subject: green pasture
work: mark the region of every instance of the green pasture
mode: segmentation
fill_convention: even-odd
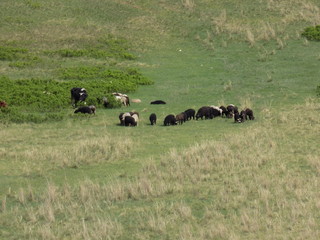
[[[319,146],[320,107],[319,103],[320,49],[319,42],[305,39],[301,35],[305,28],[320,24],[320,4],[316,1],[196,1],[190,0],[176,1],[67,1],[5,0],[0,3],[0,78],[2,82],[0,99],[12,104],[0,114],[19,114],[22,123],[15,123],[1,116],[0,131],[0,239],[320,239],[319,194]],[[165,115],[179,113],[189,108],[197,110],[204,105],[223,105],[234,104],[241,109],[248,107],[253,109],[256,120],[235,124],[232,119],[193,120],[180,125],[163,127]],[[89,101],[97,105],[96,115],[73,114],[74,110],[69,102],[69,92],[72,84],[84,84],[90,95],[95,97],[117,90],[126,92],[131,99],[140,99],[142,103],[133,103],[128,107],[106,109],[93,98]],[[34,92],[42,92],[41,82],[47,83],[45,91],[55,90],[54,96],[38,97],[26,95],[33,99],[22,103],[23,97],[7,100],[2,98],[9,95],[25,82],[41,83],[30,87]],[[136,110],[141,116],[137,127],[119,127],[119,113]],[[148,116],[155,112],[158,118],[156,126],[150,125]],[[167,105],[150,105],[151,100],[165,100]]]

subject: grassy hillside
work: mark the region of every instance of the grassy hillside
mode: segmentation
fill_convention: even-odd
[[[60,85],[61,107],[47,112],[29,106],[28,100],[17,107],[17,112],[26,107],[29,113],[37,116],[50,113],[63,118],[38,124],[30,123],[16,124],[8,121],[1,123],[0,170],[0,239],[287,239],[320,239],[319,190],[319,147],[320,105],[316,90],[319,83],[320,43],[302,39],[301,34],[306,27],[320,24],[320,5],[318,1],[296,0],[272,1],[205,1],[119,1],[57,1],[3,0],[0,4],[0,47],[13,50],[11,58],[0,59],[0,72],[3,85],[0,92],[9,92],[11,82],[50,81],[68,84]],[[86,67],[123,70],[134,69],[145,79],[152,81],[153,85],[143,85],[128,93],[130,98],[139,98],[143,102],[119,109],[105,109],[99,105],[95,116],[75,115],[68,102],[71,80],[62,78],[61,69],[71,69],[73,74]],[[234,125],[232,119],[218,118],[211,120],[190,121],[180,126],[162,127],[166,114],[177,114],[189,108],[197,109],[204,105],[225,105],[234,103],[241,109],[249,107],[254,110],[256,120]],[[118,113],[133,110],[139,111],[141,118],[137,128],[119,127]],[[93,90],[95,86],[102,91],[95,83],[101,72],[97,71],[91,78],[85,80]],[[154,111],[158,117],[158,124],[150,127],[148,117]],[[159,106],[148,104],[155,99],[164,99],[168,104]]]

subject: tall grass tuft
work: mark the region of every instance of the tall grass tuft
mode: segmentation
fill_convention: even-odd
[[[194,0],[180,0],[182,1],[182,5],[189,10],[193,10],[195,6]]]
[[[247,29],[246,32],[246,38],[251,47],[255,45],[255,37],[251,30],[249,29]]]

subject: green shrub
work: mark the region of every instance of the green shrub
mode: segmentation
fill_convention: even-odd
[[[70,90],[74,87],[82,87],[87,89],[88,93],[87,104],[99,105],[98,99],[109,96],[108,94],[115,92],[129,93],[135,91],[139,84],[151,84],[151,81],[142,76],[138,71],[133,69],[124,71],[116,70],[109,70],[103,69],[96,67],[98,68],[74,68],[66,70],[66,77],[68,81],[45,80],[39,79],[33,79],[13,80],[4,76],[0,76],[0,93],[1,99],[6,101],[9,106],[21,107],[25,107],[31,111],[48,112],[66,108],[71,106],[71,101]],[[119,103],[115,102],[110,102],[110,108],[119,107]]]
[[[313,26],[305,28],[304,33],[303,31],[302,36],[308,39],[309,40],[320,41],[320,25],[316,25],[318,26]]]

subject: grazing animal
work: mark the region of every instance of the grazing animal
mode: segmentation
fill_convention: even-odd
[[[85,88],[80,88],[74,87],[76,88],[72,88],[70,92],[71,92],[71,102],[74,107],[76,107],[78,102],[84,102],[88,96],[88,94]]]
[[[213,118],[215,117],[222,116],[222,112],[223,112],[219,107],[215,106],[209,106],[213,109],[211,111]]]
[[[74,113],[82,113],[95,114],[96,109],[95,106],[91,105],[92,106],[82,106],[75,110]]]
[[[166,102],[162,100],[157,100],[150,102],[150,104],[166,104]]]
[[[150,114],[149,118],[150,122],[151,125],[155,125],[157,120],[157,117],[155,113],[151,113],[153,114]]]
[[[213,117],[213,108],[212,108],[208,106],[204,106],[200,108],[199,108],[196,115],[196,119],[197,121],[200,117],[202,120],[204,116],[205,118],[206,119],[212,119]]]
[[[111,93],[115,96],[115,98],[121,102],[124,106],[130,106],[130,102],[129,97],[125,94],[120,93],[116,92],[113,92],[115,93]]]
[[[105,108],[107,108],[109,106],[109,102],[107,98],[108,97],[103,97],[102,101]]]
[[[222,106],[218,107],[222,110],[222,112],[221,116],[224,117],[228,117],[228,112],[226,107]]]
[[[128,115],[129,116],[134,118],[136,123],[138,123],[139,117],[139,113],[134,111],[135,112],[130,112],[120,113],[119,115],[120,125],[125,125],[125,119]]]
[[[124,119],[124,125],[127,126],[137,126],[137,122],[135,121],[134,117],[130,116],[126,116]]]
[[[4,101],[0,101],[0,107],[2,108],[6,108],[7,107],[7,103]]]
[[[136,113],[132,114],[131,117],[133,117],[136,123],[136,125],[138,125],[139,117],[140,116]]]
[[[120,125],[124,125],[123,117],[124,113],[123,112],[119,114]]]
[[[253,112],[250,108],[246,108],[244,111],[246,120],[248,120],[249,117],[249,120],[254,120],[255,118],[253,114]]]
[[[181,126],[186,120],[186,116],[185,112],[183,112],[181,113],[177,115],[176,115],[175,119],[176,117],[176,122],[178,122]]]
[[[176,119],[174,115],[170,114],[171,115],[167,115],[164,120],[164,126],[176,125],[177,123],[176,124]]]
[[[242,123],[244,121],[242,115],[238,113],[240,112],[235,112],[234,115],[234,122],[237,123]]]
[[[139,118],[139,113],[135,111],[131,111],[133,112],[129,112],[132,117],[135,113]]]
[[[228,118],[232,118],[236,111],[237,112],[238,112],[238,108],[234,105],[233,104],[229,104],[227,107],[227,116]]]
[[[124,113],[120,113],[119,117],[120,123],[120,125],[125,125],[125,118],[126,116],[130,116],[132,115],[128,112]]]
[[[195,110],[193,109],[188,109],[185,111],[187,118],[187,120],[190,120],[195,118]]]
[[[240,113],[240,118],[242,122],[246,121],[247,119],[246,113],[243,109]]]

